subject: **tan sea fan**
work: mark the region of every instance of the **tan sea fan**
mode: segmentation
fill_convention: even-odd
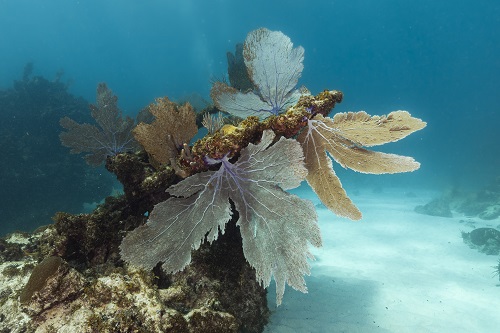
[[[363,148],[397,141],[416,131],[425,127],[426,123],[419,119],[412,117],[407,111],[398,111],[392,112],[386,116],[370,116],[365,111],[336,114],[333,119],[319,114],[308,120],[308,125],[299,135],[297,139],[304,149],[305,161],[308,172],[307,180],[325,206],[338,215],[355,220],[361,219],[361,213],[348,197],[332,167],[332,163],[326,152],[338,163],[344,167],[358,172],[376,174],[409,172],[419,169],[420,164],[410,157],[371,151]]]
[[[185,143],[189,143],[192,138],[196,135],[198,129],[196,123],[196,115],[191,105],[188,103],[181,105],[171,101],[166,97],[156,99],[156,103],[149,104],[149,110],[155,119],[151,124],[141,123],[133,130],[134,135],[137,141],[139,141],[150,156],[151,161],[153,165],[162,165],[170,163],[172,158],[176,158]]]

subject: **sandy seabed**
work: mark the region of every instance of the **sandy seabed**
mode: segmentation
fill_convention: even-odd
[[[367,332],[421,333],[425,332],[454,333],[465,333],[500,332],[500,289],[499,278],[493,274],[499,256],[484,254],[469,248],[462,240],[461,231],[469,232],[476,227],[499,227],[500,219],[488,221],[456,215],[451,219],[418,214],[413,211],[415,206],[427,203],[440,193],[428,191],[413,191],[411,195],[403,189],[386,189],[380,194],[369,190],[359,191],[359,195],[351,197],[363,213],[363,220],[355,222],[337,217],[322,206],[318,205],[319,222],[323,237],[323,247],[312,251],[317,259],[312,264],[312,273],[306,280],[309,291],[306,295],[287,287],[282,305],[276,308],[274,286],[269,288],[268,301],[273,313],[265,333],[276,333],[306,332],[310,333]],[[313,193],[300,189],[299,195],[318,203]]]

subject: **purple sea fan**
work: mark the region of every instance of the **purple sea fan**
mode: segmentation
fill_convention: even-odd
[[[218,170],[199,173],[185,179],[167,190],[173,197],[155,206],[147,223],[131,232],[125,237],[121,245],[121,255],[124,260],[131,264],[151,269],[161,260],[165,271],[174,273],[181,270],[191,262],[191,249],[197,249],[205,239],[211,242],[217,239],[219,231],[224,232],[225,226],[232,216],[230,200],[234,202],[235,207],[239,214],[238,224],[242,237],[244,255],[251,266],[255,268],[257,279],[264,287],[268,287],[273,275],[276,283],[277,304],[281,303],[286,283],[295,289],[307,292],[303,275],[311,273],[307,258],[314,258],[308,250],[309,243],[317,247],[321,246],[321,238],[314,206],[310,201],[302,199],[284,190],[297,187],[306,176],[307,172],[304,166],[302,149],[296,140],[282,138],[273,145],[274,133],[267,129],[258,145],[251,144],[243,150],[237,162],[231,163],[226,156],[221,159],[206,159],[209,164],[221,164]]]
[[[295,89],[303,69],[304,49],[300,46],[294,48],[290,38],[279,31],[273,31],[263,28],[250,32],[247,37],[243,49],[243,57],[249,76],[255,87],[254,91],[242,92],[222,82],[217,82],[212,86],[211,95],[217,108],[224,111],[243,118],[250,116],[257,116],[262,119],[274,114],[275,116],[297,102],[302,93],[299,89]]]

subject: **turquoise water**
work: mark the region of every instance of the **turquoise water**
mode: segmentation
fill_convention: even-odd
[[[225,77],[227,70],[226,51],[234,51],[236,42],[243,42],[248,32],[260,27],[280,30],[305,49],[304,70],[300,82],[315,93],[327,88],[344,91],[345,100],[334,109],[338,112],[364,110],[371,114],[386,114],[394,110],[403,109],[428,122],[427,128],[400,142],[384,147],[388,151],[414,156],[423,165],[417,173],[377,177],[348,173],[346,185],[358,186],[367,183],[377,183],[440,188],[452,185],[465,186],[483,186],[499,175],[500,163],[498,125],[500,121],[500,95],[497,90],[500,76],[500,5],[495,1],[430,1],[406,2],[393,0],[371,1],[315,1],[314,5],[301,1],[255,1],[251,3],[234,1],[73,1],[61,0],[48,2],[1,0],[0,5],[0,90],[8,90],[22,75],[24,66],[31,61],[34,66],[33,75],[41,75],[52,81],[62,69],[61,81],[68,83],[70,93],[91,102],[95,100],[96,83],[105,82],[119,98],[119,105],[125,113],[133,115],[160,95],[180,99],[195,95],[207,100],[212,78]],[[12,197],[8,190],[2,189],[0,197]]]
[[[357,0],[317,1],[206,1],[56,0],[50,1],[0,0],[0,117],[4,116],[0,140],[4,153],[0,176],[0,235],[17,229],[30,230],[51,222],[50,218],[57,210],[80,211],[119,189],[105,169],[87,169],[79,157],[65,157],[68,149],[32,137],[36,135],[56,138],[61,129],[55,120],[53,126],[47,127],[30,115],[41,103],[34,96],[15,89],[17,82],[22,82],[27,63],[34,65],[25,82],[32,82],[39,76],[48,80],[37,88],[46,111],[58,104],[43,100],[43,96],[57,96],[42,89],[50,87],[69,93],[60,104],[65,113],[95,102],[95,92],[98,82],[105,82],[119,98],[119,105],[125,114],[133,116],[157,97],[168,96],[176,101],[187,99],[210,103],[209,91],[213,79],[227,77],[226,51],[234,52],[235,44],[244,41],[247,33],[261,27],[281,31],[305,49],[304,71],[298,85],[304,85],[314,94],[326,89],[343,91],[344,99],[333,112],[366,110],[369,114],[386,114],[395,110],[407,110],[414,116],[427,122],[426,128],[401,141],[382,147],[382,151],[411,156],[423,164],[418,171],[406,174],[378,176],[360,174],[334,167],[350,195],[359,189],[393,187],[440,192],[450,188],[482,189],[500,176],[500,136],[498,129],[500,122],[500,2],[491,0],[435,1]],[[36,165],[42,158],[46,165],[80,163],[68,182],[60,184],[54,181],[57,174]],[[15,94],[20,107],[12,112],[11,103]],[[78,195],[76,202],[70,202],[71,193]],[[86,181],[77,177],[83,174],[90,174]],[[12,140],[22,144],[16,151]]]

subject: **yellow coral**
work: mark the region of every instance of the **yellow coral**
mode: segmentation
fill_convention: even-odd
[[[229,124],[225,124],[221,129],[222,133],[226,136],[232,134],[233,134],[237,131],[238,127]]]

